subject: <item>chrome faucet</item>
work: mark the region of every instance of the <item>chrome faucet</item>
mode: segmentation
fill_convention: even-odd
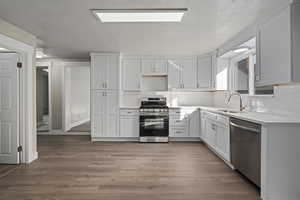
[[[228,104],[233,96],[239,96],[240,102],[240,112],[242,112],[246,107],[247,106],[243,106],[242,98],[240,93],[236,92],[234,92],[230,94],[227,100],[227,104]]]

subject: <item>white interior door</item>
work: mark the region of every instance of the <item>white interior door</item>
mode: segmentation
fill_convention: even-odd
[[[5,164],[19,164],[19,154],[17,149],[19,145],[19,82],[19,78],[17,64],[18,59],[18,55],[14,53],[0,53],[0,163]]]

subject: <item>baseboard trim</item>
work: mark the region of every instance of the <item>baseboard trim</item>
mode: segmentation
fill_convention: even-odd
[[[201,142],[202,140],[198,137],[171,137],[170,136],[169,141],[174,142]]]
[[[26,164],[29,164],[38,159],[38,152],[34,152],[32,157],[27,160],[26,159]]]
[[[127,137],[115,137],[117,138],[109,137],[105,137],[101,138],[97,137],[92,137],[92,142],[139,142],[139,137],[131,137],[133,138]]]
[[[91,135],[90,132],[65,132],[61,130],[52,130],[48,132],[38,132],[38,135],[51,135],[55,136],[56,134],[56,136],[60,135],[64,136],[71,135],[85,135],[89,136]]]
[[[139,137],[131,137],[133,138],[127,137],[93,137],[91,138],[92,142],[139,142]],[[169,140],[171,142],[199,142],[203,141],[201,139],[196,137],[194,138],[174,138],[170,137]]]

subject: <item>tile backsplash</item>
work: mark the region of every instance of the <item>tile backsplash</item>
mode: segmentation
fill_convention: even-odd
[[[183,92],[174,91],[170,92],[154,92],[132,93],[125,93],[121,95],[121,107],[139,107],[140,105],[140,101],[141,97],[146,96],[158,95],[167,97],[168,105],[176,107],[177,106],[195,106],[199,105],[204,106],[213,106],[214,104],[214,93],[212,92]]]
[[[300,115],[300,85],[294,85],[292,86],[280,86],[274,87],[274,95],[258,96],[253,96],[243,95],[242,97],[244,105],[248,105],[248,111],[263,112],[282,114],[293,114]],[[228,96],[228,91],[222,92],[216,92],[214,98],[214,106],[219,107],[226,107],[234,109],[239,109],[239,97],[233,97],[231,102],[228,106],[226,103],[226,100]]]

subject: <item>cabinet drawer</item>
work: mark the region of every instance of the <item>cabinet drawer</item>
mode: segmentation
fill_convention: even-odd
[[[181,114],[181,109],[170,109],[169,111],[169,115],[172,117],[178,117],[179,118]]]
[[[121,109],[120,111],[120,115],[123,116],[138,116],[139,114],[139,110],[135,109]]]
[[[212,120],[217,120],[217,114],[209,112],[206,112],[206,117]]]
[[[187,125],[187,119],[186,118],[182,119],[172,119],[174,118],[170,119],[170,126],[173,127],[186,127]]]
[[[226,127],[230,126],[229,125],[229,118],[225,116],[221,115],[217,115],[217,120],[220,124],[221,123]]]
[[[171,128],[170,131],[170,137],[187,137],[187,132],[185,128]]]

